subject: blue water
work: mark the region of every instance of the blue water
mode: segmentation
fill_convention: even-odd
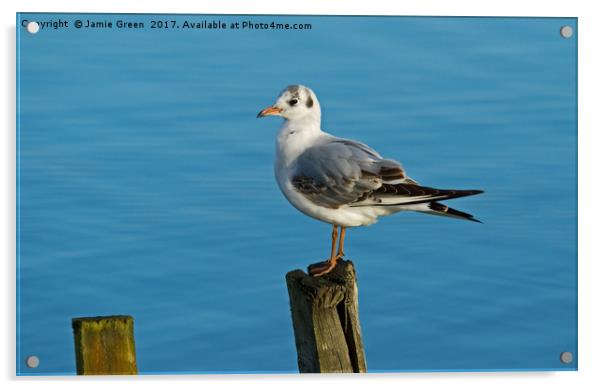
[[[576,19],[496,18],[231,16],[21,14],[18,20],[69,20],[69,29],[44,29],[34,36],[18,26],[18,276],[17,374],[75,374],[71,321],[73,317],[119,314],[134,315],[138,366],[141,373],[198,372],[297,372],[295,349],[284,274],[327,257],[331,227],[298,213],[281,195],[273,178],[274,140],[280,119],[255,119],[256,112],[272,103],[284,86],[300,82],[315,89],[323,108],[323,127],[334,134],[365,141],[385,156],[401,161],[411,176],[425,185],[446,188],[481,188],[485,195],[453,200],[453,207],[473,213],[484,225],[408,212],[384,219],[374,226],[349,230],[346,251],[355,264],[359,280],[360,313],[369,371],[462,370],[574,370],[577,366],[577,193],[576,38],[562,39],[558,29],[568,24],[577,32]],[[151,20],[242,22],[249,19],[255,22],[312,23],[312,30],[211,30],[149,29]],[[145,30],[72,28],[75,19],[143,21]],[[27,355],[38,355],[41,366],[31,370],[23,363]],[[561,365],[559,354],[570,350],[575,358],[572,364]]]

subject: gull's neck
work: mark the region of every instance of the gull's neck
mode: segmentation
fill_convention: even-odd
[[[324,134],[321,129],[320,114],[309,114],[303,117],[292,119],[285,119],[279,131],[276,144],[277,163],[284,164],[284,166],[288,166],[303,152],[310,147]]]

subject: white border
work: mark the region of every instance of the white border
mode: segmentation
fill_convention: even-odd
[[[16,386],[72,387],[83,382],[93,387],[126,386],[163,387],[167,382],[176,381],[178,385],[197,388],[202,385],[248,386],[252,388],[348,385],[352,387],[366,386],[375,384],[390,387],[421,388],[427,387],[504,388],[511,386],[535,388],[571,388],[588,387],[601,379],[600,304],[601,289],[599,279],[602,254],[596,238],[600,239],[601,231],[597,230],[600,211],[596,198],[600,191],[602,153],[598,152],[602,127],[600,116],[600,89],[602,22],[593,1],[547,1],[536,4],[524,0],[486,1],[459,0],[449,1],[392,1],[322,0],[316,3],[302,0],[213,1],[157,0],[134,1],[116,0],[94,1],[5,1],[1,1],[3,70],[2,117],[6,119],[2,136],[1,202],[3,219],[0,246],[3,250],[3,290],[1,327],[3,351],[0,355],[1,376],[9,387]],[[384,374],[361,376],[340,376],[250,375],[216,376],[209,375],[120,378],[33,378],[15,377],[15,301],[15,106],[15,15],[16,11],[44,12],[239,13],[292,14],[489,16],[548,16],[579,17],[578,33],[579,39],[579,372],[535,373],[421,373]]]

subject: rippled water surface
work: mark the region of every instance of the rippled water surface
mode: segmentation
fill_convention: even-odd
[[[484,224],[406,213],[384,219],[374,226],[349,230],[346,251],[358,271],[361,319],[369,371],[529,369],[576,369],[577,344],[576,161],[576,38],[562,39],[558,29],[568,24],[577,32],[576,19],[363,17],[151,16],[21,14],[21,19],[36,20],[128,20],[145,22],[145,29],[43,29],[35,36],[18,27],[18,284],[17,369],[19,374],[75,374],[71,317],[122,314],[134,315],[139,370],[143,373],[196,372],[297,372],[296,355],[284,275],[289,271],[326,258],[331,227],[298,213],[281,195],[273,177],[274,141],[279,119],[255,119],[256,112],[272,103],[283,86],[301,82],[315,89],[323,108],[323,127],[334,134],[364,141],[387,157],[400,160],[413,178],[430,187],[484,189],[484,195],[454,200],[452,206],[475,214]],[[312,30],[211,30],[149,29],[152,20],[243,22],[312,23]],[[40,357],[39,369],[28,369],[23,361],[28,354]],[[570,350],[576,357],[572,364],[561,365],[559,354]]]

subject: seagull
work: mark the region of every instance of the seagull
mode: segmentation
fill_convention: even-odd
[[[376,151],[363,143],[334,136],[321,129],[321,108],[315,93],[308,87],[301,85],[290,85],[282,91],[274,104],[260,111],[256,117],[279,116],[284,119],[276,139],[275,176],[280,189],[288,201],[301,212],[311,217],[332,225],[330,258],[308,268],[310,275],[317,277],[330,272],[344,255],[345,228],[372,225],[380,216],[386,216],[402,211],[412,211],[479,222],[470,214],[449,207],[438,201],[484,193],[482,190],[437,189],[420,185],[408,176],[400,163],[394,160],[384,158]],[[338,250],[336,243],[339,238]]]

